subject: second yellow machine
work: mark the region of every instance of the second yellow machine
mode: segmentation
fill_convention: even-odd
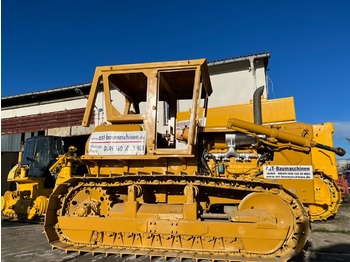
[[[275,130],[268,138],[262,140],[268,148],[273,149],[269,153],[269,160],[264,165],[272,165],[295,166],[304,165],[312,166],[310,176],[301,176],[294,170],[289,177],[284,171],[279,175],[267,176],[262,173],[258,176],[268,181],[279,183],[297,195],[307,209],[311,221],[326,220],[335,216],[342,201],[341,191],[336,182],[338,178],[336,155],[342,156],[345,152],[341,149],[332,151],[334,126],[330,121],[322,124],[310,124],[296,121],[296,117],[293,97],[289,97],[269,100],[262,96],[264,88],[263,86],[256,89],[252,99],[249,103],[209,108],[206,119],[206,129],[213,127],[226,126],[230,118],[234,118],[259,125],[268,126]],[[254,168],[256,164],[254,161],[241,161],[238,166],[236,158],[234,162],[220,161],[225,165],[230,167],[230,171],[236,178],[240,177],[244,178],[247,174],[240,171]],[[211,152],[221,152],[227,150],[229,145],[223,135],[215,134],[215,145]],[[287,144],[291,139],[285,139],[283,143],[278,143],[271,138],[277,135],[281,131],[300,137],[299,142]],[[253,135],[260,134],[260,127],[246,123],[240,124],[242,133]],[[190,111],[178,113],[177,126],[182,127],[189,122]],[[251,145],[248,143],[240,146],[240,152],[244,148],[248,149]],[[327,147],[315,147],[317,143],[327,145]],[[296,145],[306,145],[306,149]]]
[[[283,164],[283,160],[274,158],[274,153],[286,149],[288,154],[298,151],[307,156],[313,148],[334,151],[338,150],[315,142],[312,138],[299,136],[287,130],[280,130],[270,125],[264,126],[233,119],[223,126],[206,126],[208,99],[212,91],[206,59],[100,67],[96,69],[83,121],[83,126],[89,126],[99,91],[103,91],[104,107],[108,124],[97,126],[86,143],[85,153],[80,159],[88,168],[88,174],[81,177],[73,177],[58,185],[50,197],[45,222],[45,232],[52,247],[70,251],[112,254],[124,254],[198,259],[236,261],[287,260],[302,250],[310,232],[309,217],[298,196],[281,185],[275,177],[279,175],[271,168]],[[302,176],[312,176],[309,158],[296,166],[287,164],[293,180],[294,168],[298,169]],[[186,108],[190,108],[189,124],[179,125],[178,113]],[[271,181],[263,178],[261,174],[275,176]],[[161,121],[167,122],[167,129],[162,129]],[[69,158],[64,164],[69,168]]]

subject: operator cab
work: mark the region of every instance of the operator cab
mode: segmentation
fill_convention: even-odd
[[[64,151],[62,139],[60,137],[50,136],[35,136],[27,139],[24,146],[24,152],[22,157],[21,166],[28,165],[29,169],[27,175],[29,177],[45,177],[44,187],[49,188],[53,188],[55,184],[55,179],[51,175],[49,171],[50,166],[54,163],[59,155],[64,154]]]
[[[206,59],[201,59],[162,63],[153,63],[104,67],[97,67],[83,121],[83,126],[89,126],[98,90],[102,88],[106,115],[106,119],[112,126],[96,128],[90,138],[89,155],[175,155],[193,155],[193,146],[197,143],[196,139],[197,127],[205,125],[208,98],[212,91],[207,66]],[[182,111],[191,111],[187,121],[177,121],[177,114]],[[127,133],[128,129],[134,133]],[[135,151],[128,151],[131,147]],[[129,141],[123,144],[123,140]],[[97,144],[94,148],[93,143]]]

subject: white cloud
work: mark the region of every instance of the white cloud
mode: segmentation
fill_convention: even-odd
[[[337,137],[350,138],[350,121],[348,122],[334,122],[334,137]]]

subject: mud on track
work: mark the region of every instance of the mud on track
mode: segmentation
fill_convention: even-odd
[[[112,262],[132,262],[136,261],[141,262],[149,262],[150,260],[146,257],[141,257],[135,258],[131,256],[120,257],[115,255],[108,256],[102,255],[92,256],[88,254],[79,255],[75,252],[68,254],[60,250],[52,250],[43,231],[43,225],[30,223],[13,222],[2,219],[1,224],[1,261],[6,262],[49,262],[53,261],[58,262],[96,262],[101,261]],[[290,262],[313,261],[333,261],[346,262],[350,261],[350,203],[343,203],[340,208],[337,215],[332,219],[326,222],[316,222],[312,224],[312,232],[304,252],[291,259]],[[164,260],[160,258],[155,258],[151,262],[163,262]],[[170,259],[166,262],[177,262],[180,260],[174,259]],[[189,262],[193,260],[185,260]]]

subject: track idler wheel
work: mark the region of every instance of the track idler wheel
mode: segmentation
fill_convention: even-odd
[[[316,175],[314,178],[315,203],[307,205],[309,209],[310,220],[313,221],[322,220],[326,220],[331,217],[332,217],[336,214],[341,203],[341,193],[339,188],[336,184],[334,180],[325,176]]]
[[[239,214],[242,216],[242,220],[250,216],[255,217],[255,221],[251,221],[256,223],[257,227],[266,228],[266,234],[269,234],[269,229],[275,228],[275,235],[267,238],[263,241],[259,242],[243,237],[245,249],[258,253],[264,253],[268,250],[275,252],[282,247],[287,246],[291,250],[301,243],[294,236],[302,235],[306,232],[298,232],[298,228],[296,220],[296,215],[292,210],[293,206],[285,201],[277,195],[266,192],[255,192],[246,196],[241,202],[238,207]],[[305,243],[303,243],[299,246],[303,246]],[[304,241],[306,242],[306,236]]]

